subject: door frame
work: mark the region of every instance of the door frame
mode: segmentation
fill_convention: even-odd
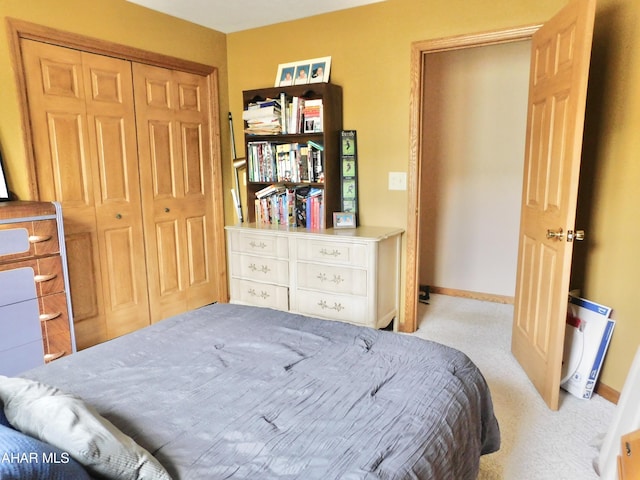
[[[12,18],[7,18],[7,24],[21,110],[23,139],[26,156],[24,160],[24,169],[27,175],[31,200],[39,200],[35,159],[29,115],[27,88],[23,68],[23,60],[20,43],[23,38],[52,44],[95,54],[109,56],[125,60],[205,76],[210,93],[209,115],[210,155],[212,160],[211,179],[214,200],[212,233],[214,237],[215,253],[216,258],[225,260],[226,256],[224,229],[223,187],[220,134],[219,93],[218,68],[213,66],[169,56],[78,34],[64,31]],[[227,282],[226,261],[219,262],[220,273],[217,277],[217,287],[220,294],[220,301],[227,302],[229,297]]]
[[[423,89],[425,56],[434,53],[493,45],[531,39],[534,34],[543,24],[536,24],[508,29],[413,42],[411,47],[410,82],[410,140],[408,174],[408,209],[406,239],[406,254],[404,316],[399,326],[399,330],[405,332],[414,332],[417,328],[419,258],[420,228],[421,173],[422,159],[422,132],[424,124],[423,111],[424,93]]]

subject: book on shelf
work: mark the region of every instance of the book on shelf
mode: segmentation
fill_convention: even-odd
[[[312,141],[308,142],[280,143],[264,141],[247,142],[248,171],[249,181],[256,182],[281,182],[304,183],[324,183],[324,170],[323,149],[322,145]]]
[[[278,99],[267,99],[263,101],[250,103],[243,112],[243,119],[246,123],[245,133],[259,135],[318,133],[323,132],[323,99],[307,99],[297,96],[287,98],[283,91]]]
[[[246,123],[245,132],[251,134],[278,134],[282,132],[281,117],[282,119],[280,100],[272,99],[250,103],[243,112],[243,119]]]
[[[288,186],[275,184],[264,188],[256,193],[255,206],[255,217],[258,224],[282,225],[299,227],[311,229],[320,229],[325,227],[324,212],[324,189],[308,186]],[[263,191],[268,193],[259,196],[258,193]]]
[[[323,106],[322,99],[314,99],[310,100],[305,100],[302,113],[303,118],[304,133],[317,133],[323,131]]]
[[[308,156],[309,158],[308,163],[312,171],[311,176],[312,182],[323,183],[324,181],[324,147],[320,144],[313,141],[308,141]]]
[[[247,142],[247,169],[249,181],[258,182],[272,182],[275,178],[275,158],[271,143],[266,141]]]

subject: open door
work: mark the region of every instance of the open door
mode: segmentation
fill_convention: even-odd
[[[514,318],[512,336],[512,352],[551,410],[558,410],[562,360],[573,245],[576,235],[574,228],[588,76],[595,8],[595,0],[573,0],[533,35],[526,147]]]

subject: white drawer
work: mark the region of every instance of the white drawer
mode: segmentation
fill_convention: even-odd
[[[289,280],[289,265],[288,261],[269,257],[262,257],[236,253],[231,253],[230,271],[231,277],[238,277],[246,279],[278,284],[288,284]]]
[[[336,320],[363,325],[371,326],[372,321],[369,317],[367,309],[367,297],[343,295],[304,290],[297,290],[296,293],[298,308],[298,312],[306,315],[328,319]]]
[[[365,267],[367,260],[367,245],[363,243],[352,243],[332,241],[324,241],[320,239],[299,239],[297,242],[297,254],[298,260],[320,262],[344,265]]]
[[[236,252],[265,256],[269,256],[286,259],[288,258],[288,238],[280,235],[272,235],[248,232],[240,232],[229,229],[229,247],[231,251]]]
[[[301,288],[318,290],[322,291],[358,295],[367,295],[367,270],[352,268],[317,263],[319,264],[300,262],[297,265],[297,285]]]
[[[285,311],[289,309],[289,301],[288,288],[282,286],[267,284],[232,278],[230,282],[230,290],[232,303],[237,303],[272,308]]]

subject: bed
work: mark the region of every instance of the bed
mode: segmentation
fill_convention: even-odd
[[[301,316],[274,310],[229,304],[213,304],[163,321],[146,328],[26,372],[19,381],[35,381],[86,403],[93,412],[154,457],[172,479],[323,479],[476,479],[480,456],[499,449],[500,435],[489,391],[482,374],[466,356],[457,350],[412,336]]]

